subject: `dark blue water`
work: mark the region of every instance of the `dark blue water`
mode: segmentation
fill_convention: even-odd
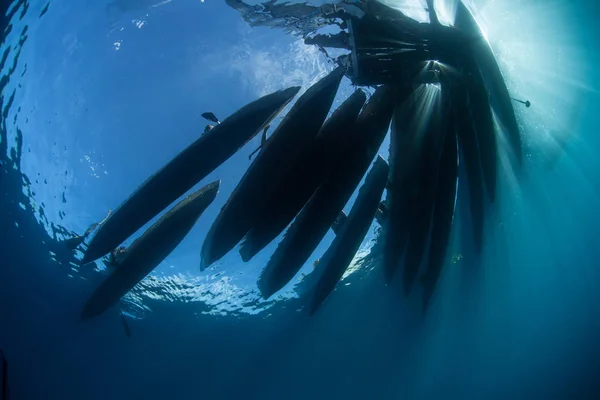
[[[59,242],[73,231],[79,234],[126,198],[143,180],[197,137],[205,124],[198,115],[208,109],[223,117],[260,95],[297,83],[305,89],[332,67],[319,52],[280,29],[248,25],[249,16],[219,1],[151,1],[74,2],[50,1],[2,3],[4,41],[1,46],[0,207],[0,344],[8,363],[9,399],[186,399],[191,398],[318,399],[594,399],[600,387],[600,281],[598,231],[600,224],[600,129],[597,17],[600,7],[596,2],[535,1],[475,2],[474,7],[500,60],[512,94],[533,101],[530,110],[515,106],[525,139],[526,169],[518,178],[505,164],[500,175],[500,196],[487,221],[483,256],[477,257],[469,240],[468,206],[459,188],[458,214],[444,271],[430,310],[423,316],[418,295],[403,297],[401,281],[384,286],[375,224],[365,242],[357,266],[312,319],[303,312],[302,294],[310,286],[312,266],[331,242],[330,232],[298,278],[270,301],[259,300],[255,279],[274,248],[266,248],[251,264],[243,264],[235,251],[203,274],[198,271],[200,245],[213,220],[242,175],[257,138],[205,180],[223,179],[219,197],[176,251],[114,309],[84,324],[78,320],[82,305],[105,274],[102,267],[78,267],[79,252],[72,252]],[[296,17],[273,25],[298,24],[298,15],[314,18],[309,12],[288,13]],[[126,336],[118,314],[125,311],[132,338]],[[337,105],[353,89],[345,81],[336,101]],[[414,3],[408,7],[418,17],[420,7]],[[380,153],[387,155],[387,140]]]

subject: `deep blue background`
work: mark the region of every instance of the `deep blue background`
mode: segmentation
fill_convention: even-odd
[[[0,346],[8,358],[11,399],[106,399],[222,398],[301,399],[311,398],[504,399],[593,399],[600,366],[600,308],[597,229],[600,223],[599,93],[597,16],[600,10],[596,2],[534,1],[474,2],[476,14],[501,62],[512,94],[533,101],[531,109],[516,108],[527,142],[525,172],[517,181],[506,163],[501,173],[501,196],[487,223],[485,251],[480,260],[471,251],[460,191],[456,226],[448,260],[431,309],[423,317],[418,294],[403,299],[399,282],[384,287],[376,246],[359,271],[349,276],[316,316],[310,319],[300,310],[302,285],[269,302],[257,301],[255,280],[274,247],[270,246],[251,263],[242,265],[235,250],[205,274],[198,271],[200,245],[212,221],[249,164],[247,156],[258,143],[257,138],[205,180],[223,179],[219,196],[181,246],[122,304],[130,313],[131,340],[124,335],[117,309],[85,324],[78,322],[79,309],[103,273],[69,267],[69,254],[53,236],[59,224],[78,233],[113,209],[142,181],[195,139],[206,123],[198,114],[210,110],[223,118],[254,98],[282,87],[301,84],[304,90],[330,67],[319,53],[278,29],[249,28],[236,11],[219,1],[176,0],[153,8],[156,2],[118,0],[129,8],[108,7],[106,2],[53,0],[45,16],[38,18],[46,2],[19,3],[0,53],[7,56],[2,68],[2,104],[0,194]],[[328,246],[331,232],[308,263],[305,273]],[[352,90],[345,81],[336,104]],[[19,46],[19,38],[26,25],[26,41]]]

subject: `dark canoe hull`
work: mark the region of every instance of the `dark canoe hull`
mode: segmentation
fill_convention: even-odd
[[[110,252],[178,198],[222,164],[268,124],[291,100],[299,90],[299,87],[292,87],[263,97],[241,108],[213,129],[203,135],[147,180],[124,202],[116,210],[100,227],[92,239],[83,259],[82,264],[95,260]]]
[[[506,135],[512,151],[513,155],[521,165],[522,161],[522,146],[520,133],[510,95],[503,76],[493,52],[489,44],[485,38],[473,16],[462,1],[458,1],[455,20],[455,27],[461,30],[471,38],[473,57],[476,61],[490,96],[490,102],[496,116],[502,129]]]
[[[357,119],[347,151],[339,157],[337,164],[328,177],[311,198],[292,224],[259,278],[258,286],[263,297],[267,298],[282,288],[289,282],[311,255],[334,222],[358,185],[376,154],[387,133],[393,109],[393,92],[390,88],[382,86],[377,89]]]
[[[219,180],[204,187],[181,201],[166,213],[128,248],[125,258],[106,280],[102,282],[86,303],[82,313],[82,319],[87,319],[103,313],[113,305],[148,274],[173,251],[193,227],[206,208],[212,203],[218,192]]]
[[[342,104],[323,125],[322,129],[315,139],[312,146],[303,154],[279,186],[271,198],[265,199],[263,208],[257,218],[257,222],[244,238],[240,248],[240,254],[244,261],[248,261],[278,236],[292,221],[326,177],[330,168],[330,164],[335,158],[334,154],[342,150],[358,115],[366,100],[366,94],[360,88]]]
[[[314,290],[310,305],[309,312],[313,314],[334,289],[351,262],[368,232],[376,213],[387,181],[389,168],[384,159],[379,155],[360,189],[356,200],[347,218],[333,242],[320,260],[317,268],[322,270],[321,274]]]
[[[442,153],[438,175],[430,245],[429,254],[428,266],[422,279],[423,287],[423,309],[426,310],[429,304],[442,269],[445,259],[449,242],[454,215],[458,174],[458,155],[456,134],[452,131],[449,131],[446,136]]]
[[[421,157],[421,142],[416,138],[420,129],[421,114],[418,107],[424,100],[424,85],[416,89],[406,91],[403,97],[397,99],[395,106],[391,129],[389,163],[390,161],[390,176],[386,199],[388,206],[388,216],[384,222],[383,268],[386,281],[390,282],[399,266],[403,257],[408,239],[409,229],[409,211],[416,204],[418,192],[414,189],[419,186],[419,176],[413,172],[418,171]]]
[[[416,193],[415,200],[408,212],[408,227],[409,231],[407,244],[406,257],[404,265],[403,283],[405,294],[409,294],[422,262],[429,236],[435,200],[436,184],[441,151],[443,146],[444,136],[449,127],[450,107],[451,99],[443,86],[443,92],[438,93],[437,100],[433,102],[428,111],[429,119],[425,128],[421,146],[420,159],[417,163],[418,169],[413,173],[419,177],[415,188],[406,188],[407,191]]]
[[[297,101],[271,136],[246,172],[212,225],[202,247],[200,269],[202,270],[225,255],[243,238],[256,222],[257,215],[262,208],[263,199],[271,196],[293,164],[309,146],[324,122],[333,101],[343,75],[343,68],[338,68],[307,90]]]

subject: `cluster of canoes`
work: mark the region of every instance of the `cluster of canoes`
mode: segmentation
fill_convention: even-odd
[[[287,228],[286,232],[258,279],[258,287],[263,297],[268,299],[293,279],[331,228],[337,235],[316,267],[318,279],[310,295],[308,310],[313,314],[334,289],[362,243],[374,219],[382,226],[383,270],[388,283],[401,266],[406,294],[420,275],[425,308],[429,303],[444,263],[454,216],[459,168],[465,168],[476,250],[482,250],[485,206],[496,198],[497,134],[505,134],[517,165],[521,160],[520,135],[509,94],[493,54],[469,11],[459,2],[454,27],[441,26],[431,7],[431,23],[421,24],[372,0],[361,17],[349,16],[343,25],[349,29],[347,43],[351,53],[339,66],[303,93],[267,139],[266,128],[301,90],[293,86],[259,98],[212,127],[147,180],[100,225],[84,253],[83,264],[118,250],[124,241],[206,177],[262,130],[264,139],[261,149],[215,219],[200,250],[200,270],[204,270],[238,245],[242,261],[249,261]],[[177,246],[216,197],[220,181],[210,183],[180,201],[113,260],[115,267],[89,298],[81,316],[87,319],[105,312],[158,265]],[[370,98],[359,88],[327,118],[344,75],[359,85],[377,86]],[[376,153],[391,130],[389,164]],[[366,178],[348,215],[342,211],[366,174]]]

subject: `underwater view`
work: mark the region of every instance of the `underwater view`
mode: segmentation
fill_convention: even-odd
[[[600,3],[593,0],[85,0],[1,1],[0,91],[0,400],[43,399],[86,399],[600,399],[600,134],[600,25]]]

